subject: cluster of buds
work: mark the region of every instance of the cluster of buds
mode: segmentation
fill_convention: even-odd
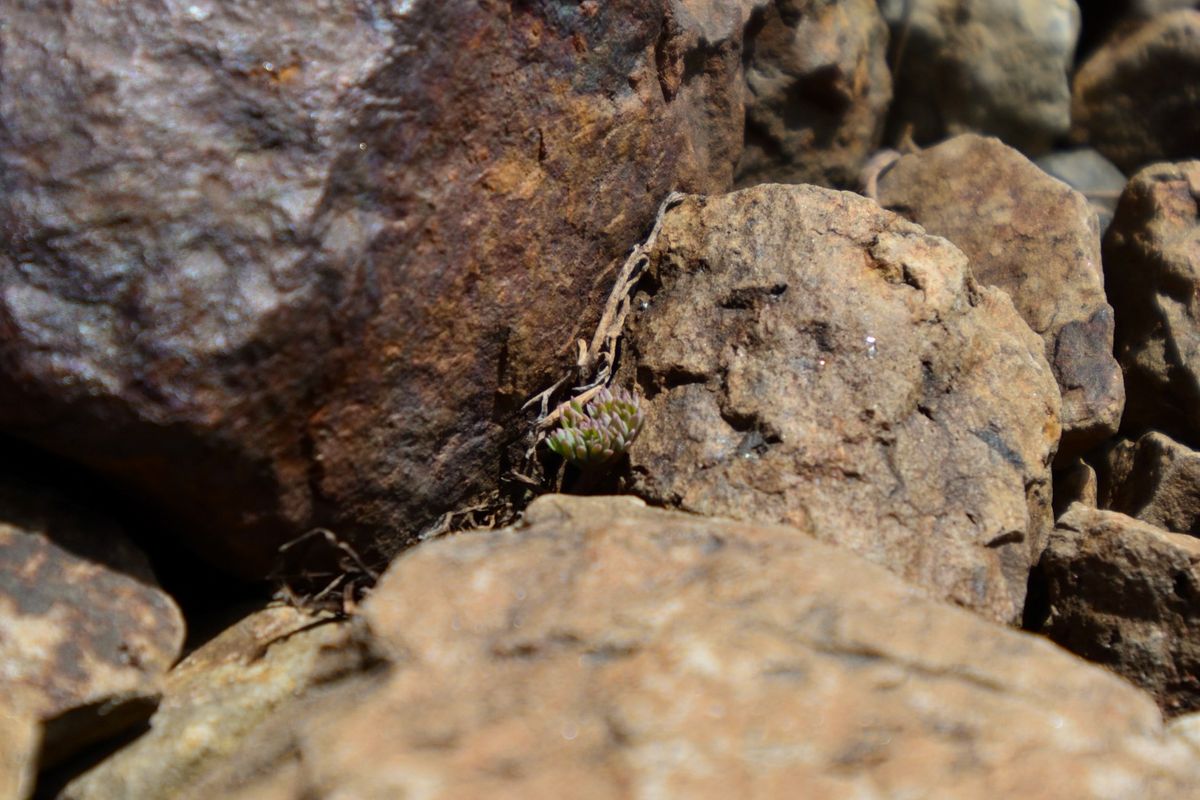
[[[581,467],[602,464],[625,452],[640,432],[644,419],[637,396],[619,388],[612,390],[604,388],[585,406],[578,401],[571,400],[561,417],[560,426],[548,438],[548,445],[553,452]]]

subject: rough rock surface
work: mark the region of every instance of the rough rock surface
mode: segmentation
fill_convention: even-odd
[[[892,93],[891,76],[886,61],[887,27],[874,0],[774,0],[750,20],[745,41],[745,72],[747,85],[745,146],[736,174],[741,185],[765,182],[806,183],[843,187],[850,187],[868,155],[879,146]]]
[[[1045,642],[928,599],[886,571],[788,528],[715,520],[645,508],[630,498],[547,498],[535,502],[521,528],[461,535],[419,546],[395,563],[366,607],[374,642],[394,666],[378,683],[323,704],[323,712],[287,719],[270,733],[291,743],[259,738],[198,796],[241,798],[347,797],[504,798],[748,797],[1002,799],[1170,798],[1189,796],[1200,777],[1193,753],[1181,740],[1164,737],[1161,715],[1144,693]]]
[[[1098,505],[1098,479],[1095,469],[1083,459],[1079,458],[1073,462],[1055,470],[1053,489],[1053,505],[1056,518],[1064,513],[1075,503],[1081,503],[1095,509]]]
[[[1175,714],[1200,709],[1200,538],[1167,532],[1118,513],[1075,506],[1061,517],[1038,567],[1037,580],[1043,584],[1047,606],[1044,620],[1033,623],[1059,645],[1115,671],[1151,693],[1166,713]]]
[[[1147,433],[1136,442],[1124,440],[1108,449],[1101,460],[1099,500],[1100,507],[1120,512],[1167,531],[1200,535],[1200,454],[1159,433]]]
[[[1095,51],[1078,70],[1074,80],[1072,106],[1072,138],[1090,144],[1128,174],[1155,161],[1200,157],[1200,10],[1182,10],[1152,18],[1125,35],[1118,35]]]
[[[162,702],[150,722],[151,730],[68,785],[58,796],[62,800],[109,800],[113,798],[174,798],[183,795],[198,777],[238,752],[254,729],[278,709],[298,702],[311,688],[363,667],[364,654],[353,640],[346,625],[327,618],[315,618],[289,608],[272,608],[250,615],[189,656],[169,673],[164,681]]]
[[[901,135],[909,126],[918,144],[932,143],[960,133],[975,132],[995,135],[1025,152],[1040,153],[1069,129],[1071,96],[1068,79],[1080,25],[1079,11],[1074,0],[881,0],[881,8],[892,29],[895,96],[892,113],[893,135]],[[905,14],[911,3],[911,17]]]
[[[1090,148],[1076,148],[1049,153],[1034,161],[1039,168],[1083,194],[1097,215],[1101,232],[1105,231],[1110,223],[1118,201],[1127,181],[1123,173],[1097,151]]]
[[[615,0],[562,3],[486,0],[185,2],[80,0],[72,3],[20,3],[6,10],[0,41],[0,427],[112,476],[194,527],[191,539],[215,562],[254,576],[272,567],[277,545],[319,524],[374,543],[387,552],[444,511],[495,490],[514,410],[567,360],[574,337],[594,322],[614,268],[670,190],[719,191],[730,185],[743,134],[741,39],[750,3],[697,0]]]
[[[1044,341],[1045,351],[1062,393],[1062,440],[1058,457],[1063,464],[1117,431],[1125,401],[1121,371],[1112,354],[1114,315],[1106,300],[1096,216],[1082,195],[1042,172],[1018,152],[995,139],[966,134],[919,153],[903,156],[878,179],[879,203],[921,224],[928,232],[948,238],[966,254],[978,281],[1007,291],[1024,320]]]
[[[1124,371],[1128,400],[1123,425],[1132,435],[1151,429],[1161,430],[1193,446],[1200,446],[1200,160],[1173,165],[1155,165],[1140,172],[1128,184],[1103,244],[1103,260],[1109,294],[1116,312],[1115,351]]]
[[[794,524],[856,551],[934,592],[1002,621],[1020,617],[1029,566],[1036,560],[1050,522],[1049,465],[1059,438],[1059,396],[1040,344],[1001,291],[977,287],[961,251],[858,195],[807,186],[768,185],[717,197],[690,197],[666,215],[648,269],[657,290],[628,326],[622,378],[639,383],[648,423],[630,452],[635,492],[652,501],[700,513]]]
[[[184,635],[183,617],[173,601],[157,585],[145,557],[112,522],[61,496],[3,474],[0,478],[0,696],[18,712],[44,723],[42,764],[50,764],[82,746],[143,719],[158,694],[161,677],[181,653]]]

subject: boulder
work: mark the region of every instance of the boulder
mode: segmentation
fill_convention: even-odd
[[[1194,753],[1180,738],[1165,736],[1159,711],[1143,692],[1044,641],[930,600],[886,571],[789,528],[718,520],[646,508],[632,499],[551,497],[535,501],[520,527],[444,538],[410,550],[393,565],[365,608],[372,642],[392,668],[262,730],[225,768],[194,787],[191,797],[265,798],[328,797],[518,798],[545,797],[830,798],[1037,799],[1159,798],[1173,800],[1193,792],[1200,775]]]
[[[1200,157],[1200,107],[1196,88],[1200,83],[1200,10],[1181,10],[1151,18],[1109,39],[1081,65],[1074,78],[1072,102],[1072,139],[1092,146],[1128,174],[1156,161]]]
[[[1116,314],[1115,352],[1124,372],[1128,399],[1123,426],[1132,437],[1153,428],[1193,446],[1200,446],[1200,204],[1200,161],[1154,165],[1137,174],[1126,187],[1103,245],[1103,260],[1109,292]]]
[[[773,0],[750,20],[745,41],[746,111],[746,142],[737,170],[737,180],[742,186],[765,182],[808,183],[849,188],[866,158],[880,143],[891,95],[891,77],[886,61],[887,29],[874,0]]]
[[[564,4],[470,0],[239,2],[78,1],[17,4],[0,27],[0,366],[0,429],[81,462],[121,484],[175,521],[169,527],[215,563],[255,578],[272,569],[278,546],[315,526],[330,527],[361,550],[390,553],[446,512],[497,493],[505,443],[517,437],[520,404],[572,358],[573,340],[594,325],[615,268],[673,188],[719,192],[729,186],[743,139],[741,39],[750,3],[697,0],[615,0]]]
[[[976,285],[962,252],[859,195],[807,186],[765,185],[717,197],[690,196],[666,215],[647,267],[653,293],[644,297],[628,326],[621,378],[640,386],[647,423],[630,451],[633,491],[652,502],[703,514],[792,524],[851,549],[944,597],[1002,621],[1020,617],[1028,573],[1051,523],[1049,465],[1059,438],[1059,396],[1039,339],[1022,322],[1005,293]]]
[[[890,139],[910,133],[918,144],[929,144],[957,134],[973,132],[995,135],[1026,153],[1044,152],[1069,129],[1071,96],[1068,77],[1080,28],[1079,10],[1074,0],[880,0],[880,6],[891,28],[895,90]]]
[[[1058,461],[1065,464],[1117,431],[1125,401],[1122,375],[1113,354],[1114,313],[1106,300],[1097,219],[1084,196],[1045,174],[1018,152],[995,139],[966,134],[929,149],[902,157],[878,179],[878,202],[922,225],[928,232],[948,238],[966,254],[978,281],[1007,291],[1024,320],[1040,337],[1062,394],[1062,438]]]
[[[171,598],[159,588],[145,557],[111,520],[64,495],[28,483],[5,471],[0,476],[0,697],[8,715],[38,721],[41,765],[49,766],[87,745],[145,720],[158,699],[162,676],[180,655],[184,638],[183,616]]]
[[[1098,510],[1076,505],[1060,518],[1039,565],[1036,578],[1045,594],[1044,618],[1031,624],[1058,644],[1083,657],[1103,665],[1151,693],[1168,715],[1200,710],[1200,538],[1167,532],[1117,512]]]
[[[1150,432],[1135,442],[1127,440],[1116,443],[1106,451],[1100,460],[1099,507],[1122,513],[1167,531],[1200,535],[1200,453],[1187,448],[1163,434]]]
[[[298,703],[319,686],[364,668],[365,653],[357,646],[346,623],[327,617],[314,617],[287,607],[273,607],[251,614],[192,653],[164,678],[162,703],[150,721],[151,730],[72,781],[56,796],[61,800],[108,800],[112,798],[173,798],[183,796],[197,778],[239,751],[257,726],[279,710]]]

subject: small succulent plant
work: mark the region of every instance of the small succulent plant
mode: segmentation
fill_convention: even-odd
[[[620,388],[613,390],[604,388],[585,406],[578,401],[571,401],[561,417],[560,426],[548,438],[548,445],[552,451],[578,466],[585,467],[603,464],[624,453],[640,432],[644,421],[638,396]]]

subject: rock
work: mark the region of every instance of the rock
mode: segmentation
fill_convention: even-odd
[[[1004,799],[1175,798],[1192,794],[1200,775],[1193,752],[1177,737],[1165,737],[1160,713],[1141,691],[1043,641],[933,601],[874,565],[787,528],[726,521],[649,509],[628,498],[571,498],[539,498],[520,527],[448,537],[410,550],[393,565],[366,607],[374,644],[393,666],[370,690],[359,687],[276,730],[282,741],[259,738],[198,796],[241,798],[351,797],[496,798],[544,797],[605,798],[653,797],[856,798]],[[288,756],[272,760],[261,752],[287,749]]]
[[[1092,466],[1081,458],[1077,458],[1073,463],[1055,471],[1053,489],[1053,505],[1056,518],[1066,512],[1071,505],[1078,502],[1095,509],[1098,504],[1098,480],[1096,472]]]
[[[518,406],[569,362],[575,337],[591,332],[616,267],[672,189],[725,190],[742,147],[741,39],[750,4],[700,0],[619,0],[558,4],[463,0],[237,3],[79,0],[66,14],[58,5],[22,3],[7,14],[0,35],[0,170],[5,175],[0,240],[0,428],[92,467],[167,513],[211,561],[254,578],[275,567],[277,546],[317,526],[332,528],[363,552],[391,553],[443,513],[497,493],[503,446],[518,436]]]
[[[968,134],[900,159],[878,179],[879,203],[921,224],[928,232],[948,238],[966,254],[978,281],[1007,291],[1024,320],[1040,335],[1063,397],[1060,463],[1066,463],[1116,432],[1124,405],[1124,387],[1120,370],[1112,354],[1114,315],[1106,300],[1096,217],[1083,196],[1042,172],[1019,153],[996,140]]]
[[[1096,151],[1089,148],[1078,148],[1050,153],[1035,160],[1036,165],[1048,174],[1066,183],[1085,197],[1097,215],[1102,233],[1106,230],[1111,221],[1119,197],[1125,186],[1126,178],[1115,166]]]
[[[1123,35],[1116,36],[1095,51],[1080,67],[1074,79],[1072,106],[1072,139],[1089,144],[1128,174],[1152,162],[1200,157],[1200,107],[1195,86],[1200,85],[1200,10],[1182,10],[1152,18]]]
[[[1177,717],[1170,721],[1168,728],[1169,732],[1181,738],[1200,756],[1200,713],[1193,713]]]
[[[239,751],[258,725],[278,711],[300,701],[312,688],[363,668],[364,656],[345,625],[330,618],[316,618],[282,606],[254,613],[200,648],[169,673],[164,682],[162,703],[150,722],[150,731],[71,782],[58,796],[62,800],[106,800],[110,798],[171,798],[183,796],[197,778]]]
[[[1133,437],[1148,429],[1158,429],[1192,446],[1200,446],[1200,311],[1197,298],[1200,283],[1200,160],[1176,165],[1156,165],[1140,172],[1128,184],[1103,244],[1104,269],[1117,320],[1115,340],[1116,355],[1124,371],[1128,400],[1123,426]]]
[[[836,0],[830,3],[813,0],[773,0],[750,21],[745,44],[746,80],[746,143],[736,174],[741,185],[769,182],[800,183],[850,187],[868,155],[879,146],[891,97],[891,77],[886,61],[888,31],[874,0]]]
[[[23,703],[14,701],[9,694],[0,705],[0,800],[25,800],[32,796],[40,739],[40,726],[34,716],[17,710]]]
[[[1102,508],[1117,511],[1167,531],[1200,535],[1200,454],[1159,433],[1148,433],[1135,442],[1126,440],[1118,443],[1107,451],[1102,462],[1100,495]]]
[[[1038,567],[1038,580],[1044,583],[1048,606],[1040,630],[1058,644],[1121,675],[1151,693],[1166,713],[1174,715],[1200,708],[1200,538],[1170,533],[1115,512],[1095,510],[1077,504],[1061,517]]]
[[[964,257],[953,246],[857,195],[805,186],[765,185],[718,197],[690,197],[666,215],[647,272],[658,289],[628,326],[621,379],[639,383],[647,424],[630,451],[634,491],[650,501],[702,514],[793,524],[851,549],[944,597],[1002,621],[1020,617],[1028,573],[1051,523],[1049,466],[1058,438],[1059,397],[1039,343],[1002,292],[976,286]]]
[[[1048,150],[1053,141],[1067,132],[1070,122],[1070,89],[1068,79],[1080,25],[1079,10],[1073,0],[880,0],[880,6],[892,30],[895,91],[891,125],[893,139],[909,129],[917,144],[932,143],[960,133],[977,132],[998,136],[1010,145],[1033,155]]]
[[[42,725],[41,764],[47,767],[88,744],[114,734],[147,717],[158,697],[161,677],[181,653],[185,626],[178,606],[158,587],[146,558],[111,520],[63,495],[18,478],[7,468],[0,470],[0,696],[16,700],[12,712],[33,717]]]

